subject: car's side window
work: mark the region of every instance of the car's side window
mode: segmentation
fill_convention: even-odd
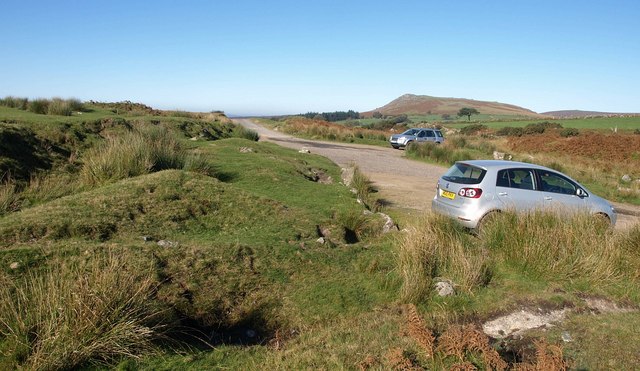
[[[430,131],[426,131],[427,137],[434,137],[435,135],[433,131],[429,130]]]
[[[574,183],[562,176],[558,174],[552,172],[546,171],[539,171],[540,178],[541,182],[541,190],[547,192],[575,195],[576,193],[577,187]]]
[[[532,170],[524,169],[506,169],[498,172],[496,182],[496,186],[522,189],[529,190],[534,190],[535,188],[534,180],[535,178]]]
[[[425,131],[420,131],[417,135],[417,137],[421,137],[419,138],[425,137]]]

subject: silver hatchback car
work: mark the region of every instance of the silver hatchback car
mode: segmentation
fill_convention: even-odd
[[[573,210],[585,210],[591,214],[605,217],[613,226],[617,220],[614,208],[608,201],[593,194],[580,184],[564,174],[542,166],[521,162],[490,160],[458,161],[439,179],[436,194],[432,202],[432,210],[456,219],[465,226],[472,229],[477,227],[483,218],[491,213],[506,210],[513,210],[517,212],[524,212],[543,207],[548,207]]]

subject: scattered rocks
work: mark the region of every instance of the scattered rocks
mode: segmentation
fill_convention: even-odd
[[[494,151],[493,154],[493,158],[496,160],[512,160],[513,156],[510,154],[505,153],[496,151]]]
[[[12,263],[11,263],[9,267],[11,268],[9,269],[15,270],[19,268],[20,266],[19,262],[14,262]]]
[[[435,285],[435,289],[439,296],[450,296],[455,294],[455,291],[454,286],[452,282],[448,280],[439,280]]]

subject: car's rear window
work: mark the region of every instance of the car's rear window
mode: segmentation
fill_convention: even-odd
[[[486,173],[486,170],[466,164],[462,163],[456,163],[444,174],[442,178],[447,181],[456,183],[465,184],[479,184],[483,179]]]

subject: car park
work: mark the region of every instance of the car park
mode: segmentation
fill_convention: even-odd
[[[443,214],[457,220],[463,225],[472,229],[479,227],[486,218],[493,213],[509,210],[520,212],[529,212],[539,208],[548,208],[565,211],[584,211],[607,220],[611,225],[615,224],[617,215],[612,205],[606,200],[597,196],[579,183],[561,172],[545,167],[529,163],[494,160],[457,161],[438,181],[435,195],[432,202],[432,211]]]
[[[400,134],[391,135],[389,141],[392,147],[396,149],[403,148],[413,142],[419,143],[420,142],[433,142],[439,144],[445,141],[443,134],[439,129],[429,128],[411,128]]]

